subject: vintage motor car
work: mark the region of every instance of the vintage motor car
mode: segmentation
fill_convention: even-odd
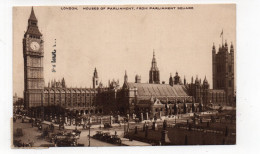
[[[107,132],[103,133],[103,136],[101,138],[102,141],[109,141],[111,137],[110,132]]]
[[[103,137],[103,132],[101,131],[97,131],[95,135],[93,135],[93,138],[97,139],[101,139],[102,135]]]
[[[108,142],[114,144],[121,144],[122,142],[118,135],[112,135],[111,138],[109,138]]]
[[[77,146],[77,140],[75,139],[69,138],[65,138],[63,139],[58,139],[56,143],[58,147],[75,146]]]

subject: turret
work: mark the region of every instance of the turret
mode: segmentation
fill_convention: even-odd
[[[98,86],[98,75],[96,67],[93,74],[93,88],[97,88]]]
[[[56,88],[56,79],[54,79],[54,88]]]
[[[178,72],[176,72],[174,79],[174,84],[181,84],[180,78],[178,74]]]
[[[173,78],[171,73],[170,72],[169,85],[173,86]]]
[[[228,47],[227,40],[225,40],[225,47],[227,50]]]
[[[157,66],[157,63],[155,58],[155,54],[153,51],[153,56],[152,60],[151,67],[149,74],[149,83],[161,84],[160,83],[160,77],[159,70]]]
[[[136,75],[135,78],[135,83],[141,83],[141,76],[140,75]]]
[[[203,82],[203,85],[204,89],[209,89],[209,85],[207,80],[206,77],[206,75]]]
[[[230,52],[230,53],[234,53],[234,49],[233,44],[231,41]]]
[[[199,85],[199,81],[198,76],[196,76],[195,83],[197,85]]]
[[[62,88],[66,88],[66,85],[64,77],[63,76],[61,83]]]
[[[214,43],[213,42],[212,50],[212,54],[216,54],[216,51]]]
[[[125,69],[124,82],[127,83],[128,82],[128,78],[126,70]]]

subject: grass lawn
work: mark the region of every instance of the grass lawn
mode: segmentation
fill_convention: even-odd
[[[184,144],[191,145],[216,145],[231,144],[235,144],[236,142],[236,136],[234,135],[228,135],[227,138],[224,134],[206,133],[199,131],[191,131],[183,129],[175,128],[167,128],[169,140],[171,145],[186,145]],[[136,135],[134,132],[130,132],[129,135],[133,139],[145,142],[153,143],[157,146],[161,138],[161,133],[162,129],[156,130],[158,131],[150,130],[148,132],[148,136],[149,137],[145,138],[145,132],[143,131],[139,131]],[[186,142],[185,143],[185,138],[186,134],[187,136]]]

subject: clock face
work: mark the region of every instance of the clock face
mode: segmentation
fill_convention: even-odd
[[[39,43],[37,42],[31,42],[30,46],[33,51],[38,51],[40,47]]]

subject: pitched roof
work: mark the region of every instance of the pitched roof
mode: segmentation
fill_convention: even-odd
[[[35,27],[29,26],[27,30],[25,35],[30,34],[40,36],[42,36],[41,32],[39,31],[38,27]]]
[[[141,96],[145,96],[166,97],[180,97],[180,96],[184,97],[188,97],[188,91],[185,85],[175,85],[171,86],[167,84],[157,84],[139,83],[133,83],[127,82],[129,83],[125,83],[125,86],[130,89],[138,88],[137,89],[137,93],[138,97]]]
[[[37,19],[35,15],[33,7],[32,7],[30,16],[29,20],[33,20],[37,21]]]
[[[42,35],[38,28],[37,23],[38,22],[35,15],[33,8],[32,8],[30,16],[28,20],[29,21],[34,21],[32,22],[36,23],[36,25],[32,25],[31,22],[28,22],[28,26],[27,30],[25,34],[26,37],[27,34],[31,35],[42,36]]]

